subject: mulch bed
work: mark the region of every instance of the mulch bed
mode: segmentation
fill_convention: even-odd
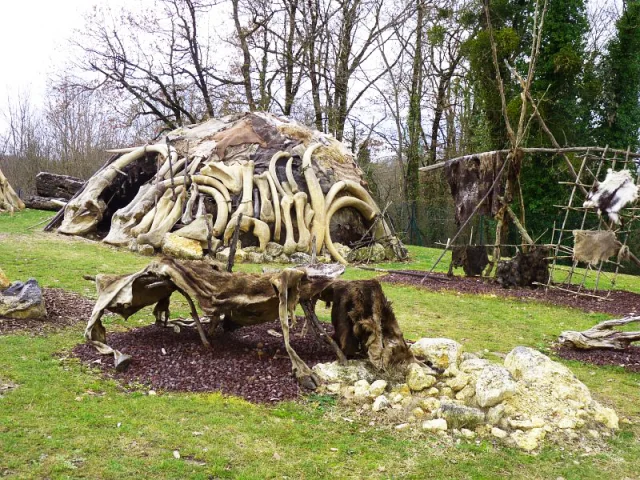
[[[455,276],[450,279],[446,274],[433,273],[424,279],[420,277],[395,273],[391,273],[379,278],[383,282],[398,284],[406,284],[436,291],[446,290],[469,294],[493,294],[503,297],[537,301],[556,305],[577,308],[587,312],[599,312],[619,316],[631,315],[640,312],[640,294],[618,290],[613,290],[607,300],[584,296],[549,288],[519,288],[505,289],[495,282],[480,278]],[[424,274],[425,272],[406,271],[410,273]]]
[[[67,292],[61,289],[45,288],[43,292],[47,314],[47,319],[12,319],[0,316],[0,336],[15,333],[28,332],[33,335],[43,335],[59,329],[73,325],[80,322],[87,322],[91,314],[93,308],[94,302],[74,293]]]
[[[622,351],[599,349],[583,350],[564,346],[560,346],[555,349],[555,353],[560,357],[569,360],[575,360],[596,365],[611,365],[623,367],[627,370],[634,372],[640,372],[640,347],[631,346]]]
[[[155,390],[193,392],[204,392],[219,391],[226,394],[235,395],[255,403],[268,403],[297,398],[301,391],[291,372],[291,362],[285,350],[283,338],[273,336],[266,331],[271,330],[281,333],[279,321],[239,329],[232,332],[222,332],[210,339],[212,346],[211,351],[204,348],[195,329],[183,327],[178,334],[172,329],[154,325],[108,334],[108,344],[114,348],[133,357],[131,364],[125,372],[116,372],[113,366],[113,356],[102,356],[89,344],[79,344],[73,350],[73,354],[80,358],[82,362],[97,366],[108,376],[126,384],[142,383]],[[312,368],[316,363],[335,361],[335,354],[323,341],[317,338],[310,326],[305,337],[297,336],[304,322],[300,321],[291,331],[291,345],[301,358]],[[328,332],[333,333],[331,326],[326,326]]]

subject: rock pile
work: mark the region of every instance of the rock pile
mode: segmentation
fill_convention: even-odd
[[[516,347],[506,357],[502,366],[464,351],[462,346],[453,340],[438,338],[422,338],[410,346],[416,357],[431,362],[432,368],[415,363],[410,366],[402,383],[395,383],[379,378],[364,362],[354,361],[343,367],[335,362],[316,365],[312,370],[324,380],[326,392],[341,396],[345,402],[358,405],[360,409],[398,424],[397,429],[412,427],[431,432],[451,432],[462,437],[490,436],[500,439],[506,444],[530,452],[540,447],[545,437],[561,440],[578,438],[582,432],[595,439],[609,434],[618,428],[618,417],[612,409],[603,406],[593,399],[587,387],[577,379],[569,369],[535,350],[527,347]]]

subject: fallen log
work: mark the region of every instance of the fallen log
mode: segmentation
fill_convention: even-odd
[[[70,176],[57,174],[46,172],[41,172],[36,175],[36,192],[39,197],[60,198],[66,200],[70,200],[76,193],[83,186],[85,182],[78,178]]]
[[[24,199],[24,203],[26,207],[32,209],[43,210],[58,211],[65,206],[67,202],[66,199],[60,198],[48,198],[36,195],[32,195],[34,196],[29,196]]]
[[[562,332],[558,339],[560,344],[580,349],[601,349],[624,350],[632,343],[640,340],[640,331],[626,331],[614,330],[614,328],[636,322],[640,322],[640,315],[616,319],[602,322],[589,329],[582,332],[572,331],[566,331]]]

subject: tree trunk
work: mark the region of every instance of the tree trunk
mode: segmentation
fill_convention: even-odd
[[[36,188],[37,196],[41,197],[56,198],[67,200],[71,199],[79,189],[83,186],[85,182],[78,178],[65,175],[60,175],[47,172],[39,172],[36,177]]]
[[[33,196],[29,196],[24,199],[24,203],[27,208],[41,210],[58,211],[66,205],[68,199],[60,198],[54,198],[44,197],[35,195]]]
[[[640,316],[634,316],[602,322],[583,332],[571,331],[562,332],[559,338],[559,343],[579,349],[594,349],[598,348],[603,349],[624,350],[632,343],[640,340],[640,331],[623,331],[613,330],[614,327],[627,325],[628,323],[640,322]]]

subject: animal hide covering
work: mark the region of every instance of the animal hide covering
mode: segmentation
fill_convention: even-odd
[[[455,204],[455,216],[456,222],[459,226],[468,219],[480,201],[491,188],[504,162],[503,155],[499,152],[486,152],[479,155],[474,155],[465,161],[458,161],[446,167],[445,172]],[[500,207],[499,197],[503,194],[500,181],[496,187],[491,193],[476,213],[484,215],[495,215]]]
[[[603,182],[596,182],[593,189],[588,195],[586,200],[582,206],[589,208],[597,208],[599,214],[605,212],[610,220],[617,224],[620,223],[619,213],[621,209],[637,200],[639,187],[634,182],[631,172],[627,170],[614,171],[608,168],[608,173]]]
[[[602,261],[606,260],[619,253],[622,245],[617,239],[614,232],[610,231],[599,231],[573,230],[574,240],[574,245],[573,258],[576,260],[589,263],[595,265]]]

